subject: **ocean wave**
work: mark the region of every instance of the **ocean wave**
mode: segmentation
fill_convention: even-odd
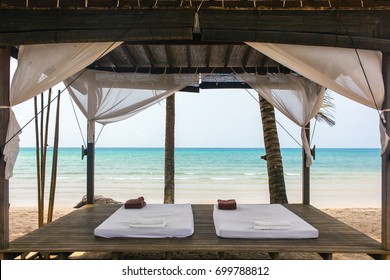
[[[285,173],[286,176],[299,176],[302,174],[298,173]]]
[[[231,178],[227,177],[213,177],[209,179],[214,180],[237,180],[237,178],[233,178],[229,177]]]
[[[73,178],[61,176],[60,177],[56,177],[57,180],[64,180],[73,179]]]
[[[110,180],[115,181],[119,181],[132,180],[133,178],[115,177],[104,177],[102,178],[103,180],[112,181]]]

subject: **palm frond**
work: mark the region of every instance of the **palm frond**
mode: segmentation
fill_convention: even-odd
[[[330,126],[334,126],[336,124],[335,119],[333,114],[335,111],[335,105],[333,101],[334,99],[329,92],[326,91],[325,94],[322,106],[320,110],[315,117],[317,121],[326,123]]]

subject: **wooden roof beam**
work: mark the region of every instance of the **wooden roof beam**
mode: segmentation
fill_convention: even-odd
[[[198,7],[203,2],[201,7],[206,8],[212,7],[215,8],[253,8],[284,9],[301,9],[347,8],[351,9],[378,8],[389,7],[388,1],[372,0],[299,0],[277,1],[268,0],[254,1],[213,1],[211,0],[207,1],[197,0],[189,1],[167,0],[160,0],[156,2],[155,0],[109,0],[91,1],[81,0],[28,0],[2,0],[0,2],[4,7],[11,8],[35,8],[78,9],[94,8],[105,9],[113,9],[130,8],[134,9],[141,8],[168,8],[191,7]]]
[[[218,67],[190,67],[186,68],[178,67],[100,67],[93,64],[88,67],[88,69],[113,72],[120,73],[139,73],[162,74],[199,74],[199,73],[204,74],[240,74],[247,73],[258,74],[263,75],[267,73],[283,73],[287,74],[293,72],[288,68],[283,66],[279,67]]]
[[[194,23],[194,10],[190,9],[154,9],[134,10],[128,9],[116,10],[93,10],[89,9],[81,10],[76,9],[62,10],[20,9],[5,9],[0,6],[0,45],[9,46],[28,44],[82,42],[133,41],[132,42],[148,41],[171,40],[192,40],[193,36],[192,30]]]

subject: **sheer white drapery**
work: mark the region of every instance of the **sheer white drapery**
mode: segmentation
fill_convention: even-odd
[[[242,74],[240,77],[254,89],[264,98],[282,113],[295,123],[301,127],[301,131],[302,147],[304,148],[307,160],[305,164],[309,167],[312,163],[312,157],[308,140],[306,139],[305,127],[318,112],[322,106],[325,88],[303,77],[301,77],[291,74],[270,74],[264,75]]]
[[[329,47],[279,44],[265,43],[258,43],[248,42],[247,44],[262,53],[307,78],[335,92],[355,101],[372,108],[381,110],[384,100],[384,86],[382,72],[382,54],[378,51]],[[381,135],[382,153],[390,140],[387,135]],[[380,129],[381,134],[385,131]]]
[[[31,45],[21,46],[18,55],[18,65],[12,80],[10,94],[10,105],[13,106],[21,103],[37,95],[55,85],[89,65],[101,56],[107,53],[122,43],[115,43],[109,42],[107,43],[74,43]],[[9,127],[7,134],[7,141],[12,138],[5,147],[3,152],[6,163],[6,179],[12,177],[13,168],[19,149],[19,137],[14,135],[21,129],[11,108]]]
[[[104,125],[110,123],[126,119],[151,106],[157,103],[198,80],[198,74],[163,74],[159,75],[138,73],[116,73],[92,70],[86,70],[73,82],[72,82],[77,75],[66,80],[65,84],[69,85],[68,90],[73,99],[76,103],[89,122],[95,121]],[[94,143],[93,131],[88,131],[88,143]]]
[[[341,48],[314,46],[292,45],[264,43],[246,43],[271,58],[307,78],[327,88],[348,98],[370,107],[376,109],[376,103],[380,110],[384,99],[384,87],[382,73],[382,55],[380,51],[360,50]],[[360,60],[364,68],[363,72],[360,62]]]

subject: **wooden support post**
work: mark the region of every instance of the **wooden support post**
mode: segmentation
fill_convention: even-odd
[[[87,204],[93,204],[94,202],[94,178],[95,174],[94,169],[95,165],[94,160],[95,162],[95,122],[93,121],[88,121],[88,134],[87,155]]]
[[[58,157],[59,135],[59,131],[60,103],[60,99],[61,93],[62,92],[58,91],[57,104],[56,118],[55,125],[54,142],[53,149],[52,170],[51,179],[50,192],[49,199],[48,212],[47,219],[47,223],[51,223],[53,219],[54,205],[55,196],[56,188],[57,175],[58,163]]]
[[[323,260],[332,260],[333,256],[333,254],[331,253],[318,253]]]
[[[111,255],[111,260],[119,260],[120,258],[121,252],[112,252]]]
[[[9,97],[10,71],[10,56],[11,54],[10,47],[0,47],[0,145],[1,149],[0,158],[0,224],[0,248],[4,249],[9,247],[9,181],[5,177],[5,169],[6,165],[4,160],[3,151],[6,140],[10,110],[8,107],[10,106]]]
[[[390,250],[390,144],[382,156],[382,248],[386,250]],[[390,109],[390,53],[383,53],[383,60],[382,64],[383,70],[383,77],[385,89],[385,98],[382,109]],[[386,125],[385,123],[387,135],[390,135],[390,112],[385,112]]]
[[[306,155],[304,149],[302,149],[302,163],[303,161],[302,168],[302,195],[302,200],[303,204],[309,205],[310,203],[310,167],[307,167],[306,164],[307,160],[306,159]],[[310,122],[306,125],[305,129],[306,137],[308,141],[308,142],[310,146]]]
[[[272,260],[278,260],[279,258],[279,252],[268,252],[268,254]]]
[[[173,256],[173,252],[165,252],[165,260],[172,260]]]
[[[174,180],[175,172],[175,160],[174,156],[175,144],[175,98],[174,94],[166,99],[166,123],[165,146],[165,169],[164,180],[165,178],[164,185],[164,203],[169,204],[174,204],[174,196],[175,184]]]

